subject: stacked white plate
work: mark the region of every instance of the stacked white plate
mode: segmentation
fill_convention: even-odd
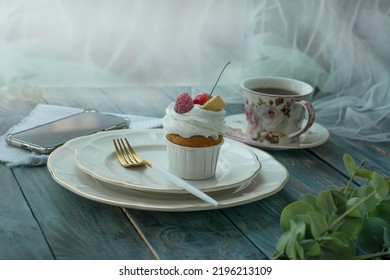
[[[47,165],[52,176],[60,185],[77,194],[86,198],[108,204],[124,207],[146,210],[177,212],[207,210],[216,208],[194,196],[168,180],[161,174],[148,167],[124,168],[119,164],[114,150],[113,139],[126,137],[141,158],[150,160],[163,167],[167,168],[166,148],[163,129],[124,129],[126,130],[108,131],[73,139],[54,151],[49,157]],[[215,177],[207,180],[189,181],[193,185],[210,195],[220,203],[219,208],[232,207],[259,200],[278,192],[284,186],[288,179],[288,172],[284,166],[267,153],[234,140],[226,138],[221,149]]]

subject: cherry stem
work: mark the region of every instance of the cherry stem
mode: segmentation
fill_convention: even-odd
[[[219,81],[223,73],[226,68],[231,62],[228,62],[224,67],[221,72],[215,84],[214,85],[214,86],[211,91],[209,95],[211,97],[213,92]]]

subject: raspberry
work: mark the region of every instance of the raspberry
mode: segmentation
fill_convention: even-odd
[[[175,106],[175,110],[176,112],[181,114],[189,112],[194,106],[193,100],[189,94],[185,92],[179,95],[176,100]]]

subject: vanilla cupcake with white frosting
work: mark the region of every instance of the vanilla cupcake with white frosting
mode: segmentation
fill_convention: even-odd
[[[219,155],[220,148],[223,142],[223,135],[225,124],[225,110],[226,104],[219,95],[212,97],[205,93],[200,93],[193,100],[188,93],[182,93],[176,100],[176,102],[171,103],[166,110],[166,114],[163,120],[163,125],[166,132],[165,136],[167,144],[168,162],[168,168],[175,174],[185,179],[196,180],[200,180],[210,178],[215,175],[216,167]]]

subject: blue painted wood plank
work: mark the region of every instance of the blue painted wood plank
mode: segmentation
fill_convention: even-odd
[[[120,208],[92,201],[76,195],[60,186],[52,179],[46,167],[36,167],[34,168],[14,168],[15,174],[32,211],[45,235],[47,241],[56,259],[154,259],[154,256]]]
[[[21,259],[53,259],[52,252],[38,223],[32,213],[27,202],[16,181],[11,169],[5,167],[0,164],[0,252],[0,259],[6,259],[10,260]]]
[[[193,260],[202,259],[219,259],[223,260],[234,259],[267,259],[254,244],[227,218],[219,210],[209,211],[178,213],[152,212],[127,209],[128,214],[148,241],[160,259],[189,259]]]

